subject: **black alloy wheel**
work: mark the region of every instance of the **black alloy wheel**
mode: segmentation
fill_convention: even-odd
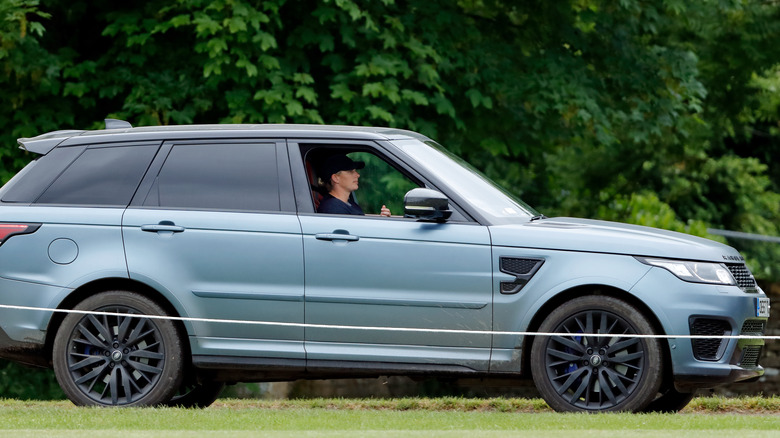
[[[555,309],[539,328],[540,333],[561,333],[557,336],[535,337],[531,355],[531,366],[535,384],[548,404],[557,411],[583,411],[590,412],[613,411],[638,411],[644,409],[657,395],[662,379],[662,354],[658,339],[640,338],[631,335],[655,333],[647,319],[635,308],[621,300],[604,296],[587,296],[574,299]],[[589,334],[610,335],[604,337]]]
[[[53,348],[53,363],[56,377],[66,395],[77,405],[110,406],[148,406],[162,404],[169,401],[180,385],[182,377],[182,350],[179,332],[172,321],[139,317],[130,315],[165,315],[164,311],[156,304],[142,295],[123,291],[113,291],[98,294],[83,301],[75,309],[119,315],[85,314],[69,314],[64,320],[56,336]]]

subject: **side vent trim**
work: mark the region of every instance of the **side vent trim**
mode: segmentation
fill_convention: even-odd
[[[517,278],[512,282],[501,282],[499,291],[503,294],[517,294],[528,283],[544,263],[544,259],[504,257],[500,257],[499,262],[499,267],[500,271],[506,274],[513,275]]]

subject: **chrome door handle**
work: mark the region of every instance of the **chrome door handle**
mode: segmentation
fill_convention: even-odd
[[[318,233],[320,234],[315,234],[315,238],[319,240],[323,240],[332,241],[336,240],[347,241],[358,241],[360,237],[356,236],[347,234],[335,233]]]
[[[173,225],[175,224],[167,224],[161,223],[159,224],[152,224],[142,225],[141,228],[142,231],[151,232],[172,232],[176,233],[185,231],[184,227]]]

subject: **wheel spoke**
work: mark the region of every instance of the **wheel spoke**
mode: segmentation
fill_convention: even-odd
[[[110,344],[112,340],[113,336],[110,332],[108,328],[109,325],[107,320],[107,316],[103,315],[103,322],[99,321],[95,315],[87,315],[87,317],[92,324],[105,341],[106,344]]]
[[[551,338],[552,340],[578,352],[583,353],[585,352],[585,347],[580,343],[566,337],[555,336]]]
[[[586,317],[586,321],[583,325],[583,321],[579,317],[573,319],[578,328],[576,331],[577,333],[584,334],[589,333],[587,327],[587,314]],[[587,344],[587,340],[586,338],[586,342]]]
[[[574,392],[572,393],[570,401],[573,402],[580,399],[587,389],[589,389],[591,381],[591,373],[587,369],[583,369],[583,376],[580,384]]]
[[[609,328],[604,331],[604,333],[613,333],[615,330],[618,324],[618,320],[616,318],[609,327]]]
[[[118,376],[117,376],[120,372],[120,367],[115,367],[112,371],[109,383],[106,389],[110,391],[111,398],[111,402],[114,406],[118,404],[119,396],[119,391]]]
[[[610,378],[610,379],[619,390],[623,394],[628,394],[629,392],[628,388],[622,383],[624,379],[631,383],[635,383],[635,381],[628,378],[622,374],[619,373],[612,369],[607,368],[605,371]]]
[[[89,367],[98,363],[105,362],[106,358],[99,356],[87,356],[86,358],[69,366],[69,371],[75,371],[84,368]],[[72,357],[77,355],[73,354]]]
[[[613,393],[608,380],[604,376],[605,373],[607,373],[606,369],[599,372],[598,377],[599,384],[602,394],[604,394],[612,405],[616,404],[618,401]]]
[[[129,377],[129,373],[125,371],[122,374],[122,385],[124,389],[125,396],[127,400],[127,403],[132,403],[134,391],[133,390],[131,381]]]
[[[580,368],[570,373],[559,376],[558,380],[568,376],[565,382],[559,386],[558,391],[559,394],[562,394],[568,390],[573,385],[577,382],[577,381],[583,374],[588,372],[588,370],[584,368]]]
[[[591,334],[595,333],[594,324],[594,312],[587,312],[586,317],[586,322],[585,329],[584,333]],[[587,345],[591,346],[598,344],[599,338],[590,337],[586,337],[587,341]]]
[[[142,373],[148,373],[158,375],[162,372],[162,367],[156,367],[148,365],[138,362],[128,360],[127,362],[129,366],[138,371]]]
[[[118,333],[117,335],[118,339],[122,340],[126,339],[129,328],[131,324],[134,319],[140,319],[135,317],[120,317],[121,321],[118,325]]]
[[[133,359],[140,358],[152,359],[156,360],[160,360],[164,358],[164,354],[158,352],[146,350],[137,350],[129,353],[128,357]]]
[[[601,334],[605,334],[609,333],[607,326],[608,322],[607,316],[603,315],[602,315],[600,319],[599,333]],[[602,340],[605,338],[601,338]]]
[[[616,342],[610,346],[610,349],[614,351],[618,351],[626,349],[641,342],[641,338],[630,338],[620,341]]]
[[[74,380],[75,383],[79,385],[85,382],[89,381],[93,379],[98,379],[103,376],[103,373],[108,366],[108,364],[103,364],[103,365],[95,368],[88,373]],[[94,381],[93,384],[94,386]]]
[[[622,364],[629,365],[628,362],[632,362],[643,357],[644,354],[641,350],[633,353],[614,355],[616,356],[610,356],[610,362]]]
[[[90,330],[86,327],[83,322],[78,325],[78,330],[82,335],[87,342],[92,345],[98,347],[104,348],[108,348],[108,343],[107,345],[108,340],[104,341],[101,340],[92,334]]]
[[[561,359],[565,362],[571,362],[581,360],[582,356],[558,350],[548,350],[548,355]]]
[[[153,325],[150,329],[144,331],[147,324],[147,319],[140,319],[136,325],[133,329],[128,338],[125,342],[125,345],[132,346],[136,344],[150,334],[155,333],[155,329]]]

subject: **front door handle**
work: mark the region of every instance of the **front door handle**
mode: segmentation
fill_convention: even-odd
[[[185,231],[185,227],[177,226],[172,222],[168,221],[162,221],[158,224],[150,224],[142,225],[141,228],[142,231],[151,232],[171,232],[176,233]]]
[[[335,233],[318,233],[320,234],[315,234],[315,238],[319,240],[336,241],[336,240],[345,241],[358,241],[360,237],[356,236],[347,234]]]

